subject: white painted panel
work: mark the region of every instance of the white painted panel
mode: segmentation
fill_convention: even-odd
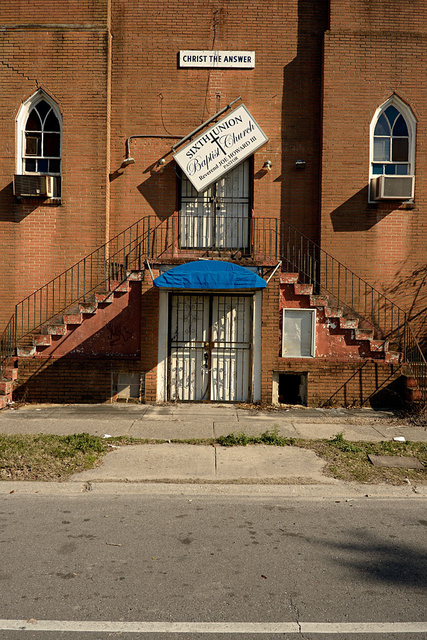
[[[315,318],[315,310],[309,309],[283,309],[282,350],[282,357],[310,357],[314,356]]]

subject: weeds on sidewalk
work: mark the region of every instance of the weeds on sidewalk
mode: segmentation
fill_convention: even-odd
[[[97,466],[111,446],[116,447],[141,444],[169,444],[218,445],[225,447],[254,445],[291,446],[312,450],[326,462],[324,473],[341,480],[363,483],[386,483],[396,485],[404,483],[419,484],[427,484],[427,443],[385,441],[381,442],[347,441],[340,432],[330,440],[307,440],[296,438],[287,438],[279,435],[276,428],[257,436],[249,435],[244,432],[233,433],[213,439],[199,440],[168,440],[140,439],[124,436],[107,439],[85,433],[65,436],[51,435],[0,435],[0,480],[66,480],[71,474]],[[410,469],[374,467],[368,460],[368,454],[380,455],[409,456],[415,457],[422,462],[425,468],[421,470]]]
[[[101,438],[84,433],[64,436],[39,434],[35,435],[0,435],[0,480],[63,480],[73,473],[92,468],[98,464],[107,450],[107,444]]]

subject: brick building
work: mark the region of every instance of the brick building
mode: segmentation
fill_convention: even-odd
[[[245,401],[317,405],[389,404],[400,400],[406,383],[414,398],[420,397],[427,371],[422,350],[425,346],[427,173],[427,99],[424,86],[427,51],[426,1],[369,0],[211,0],[191,1],[91,0],[80,2],[3,0],[0,7],[1,148],[0,155],[0,317],[2,373],[0,403],[13,397],[27,401],[90,402],[143,398],[147,401]]]

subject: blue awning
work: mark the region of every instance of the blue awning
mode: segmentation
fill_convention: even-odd
[[[171,269],[154,279],[153,284],[157,287],[174,289],[197,290],[226,290],[243,289],[248,290],[261,289],[266,287],[266,281],[248,269],[229,262],[213,260],[200,260],[180,265]]]

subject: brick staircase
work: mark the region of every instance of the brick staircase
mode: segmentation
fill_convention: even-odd
[[[18,378],[19,359],[37,357],[37,355],[45,354],[55,347],[57,341],[70,335],[87,320],[97,314],[97,312],[111,305],[124,294],[129,293],[131,281],[141,281],[143,277],[143,271],[127,273],[126,281],[110,281],[109,291],[92,292],[84,302],[79,302],[72,305],[62,314],[51,319],[18,342],[16,357],[10,358],[0,382],[0,409],[10,406],[15,382]]]
[[[18,375],[18,363],[16,358],[11,358],[8,362],[5,369],[4,374],[0,380],[0,409],[4,408],[12,403],[13,399],[12,395],[13,393],[14,383],[17,379]]]
[[[281,273],[280,279],[281,289],[287,288],[291,296],[298,299],[303,304],[302,308],[316,308],[318,312],[318,323],[326,325],[332,347],[334,339],[338,346],[338,337],[342,337],[344,346],[340,350],[349,357],[360,357],[383,361],[390,364],[401,364],[403,355],[397,351],[391,350],[389,341],[381,337],[380,331],[365,320],[347,312],[343,307],[338,306],[330,296],[313,294],[314,287],[310,284],[302,284],[298,282],[299,273]]]
[[[280,276],[281,291],[285,290],[296,299],[300,308],[317,308],[317,324],[323,326],[332,348],[337,344],[345,357],[374,360],[396,365],[402,364],[403,358],[402,354],[392,348],[388,340],[383,338],[380,331],[365,319],[357,316],[338,304],[331,296],[315,294],[313,285],[299,282],[299,274],[295,272],[284,273]],[[12,394],[18,375],[18,358],[30,358],[50,354],[61,341],[71,334],[88,319],[96,315],[98,311],[106,308],[122,295],[129,292],[130,282],[143,279],[143,271],[127,272],[125,281],[111,281],[108,290],[94,292],[85,297],[85,301],[76,303],[67,308],[64,313],[56,316],[18,342],[17,357],[10,358],[0,381],[0,410],[12,402]],[[423,389],[420,394],[419,381],[414,379],[413,375],[408,369],[407,378],[407,399],[412,401],[422,399]]]

